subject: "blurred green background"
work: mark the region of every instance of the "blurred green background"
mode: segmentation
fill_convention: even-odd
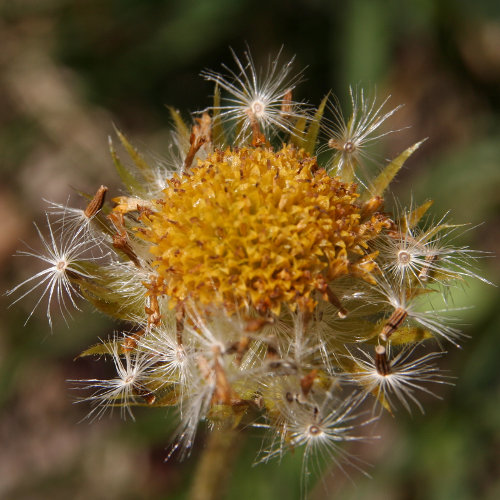
[[[22,240],[38,246],[31,220],[43,222],[44,198],[65,204],[70,193],[74,204],[79,202],[74,190],[92,192],[103,182],[116,194],[119,188],[108,152],[107,139],[116,125],[153,160],[168,155],[170,117],[165,105],[177,106],[186,116],[209,105],[212,87],[197,75],[204,68],[219,70],[222,61],[231,65],[230,46],[241,54],[247,42],[258,65],[283,47],[285,56],[296,55],[296,69],[307,68],[296,97],[317,104],[331,87],[348,112],[348,85],[376,86],[379,96],[391,95],[391,104],[406,104],[389,123],[392,128],[410,127],[385,139],[381,156],[389,158],[423,137],[430,137],[398,178],[393,191],[405,202],[435,198],[434,214],[450,211],[451,220],[478,226],[460,243],[498,254],[500,236],[500,3],[496,0],[385,0],[269,0],[263,3],[247,0],[2,0],[0,4],[0,250],[2,289],[6,290],[36,271],[36,262],[11,257]],[[160,410],[136,411],[137,422],[121,422],[117,415],[94,423],[80,422],[89,409],[77,404],[68,379],[99,377],[104,368],[92,360],[73,361],[73,357],[99,337],[106,338],[117,326],[85,307],[68,326],[58,320],[51,335],[41,307],[26,326],[22,326],[30,309],[30,300],[8,309],[9,299],[2,295],[3,319],[0,323],[0,499],[183,499],[203,443],[203,431],[188,462],[163,462],[176,415]],[[309,493],[311,499],[376,500],[459,500],[500,498],[500,345],[499,289],[478,282],[464,288],[455,299],[456,307],[473,306],[460,312],[468,338],[461,349],[451,348],[444,367],[457,377],[456,386],[438,388],[442,399],[425,401],[426,415],[400,413],[383,418],[375,430],[381,439],[349,450],[367,462],[370,479],[354,470],[347,476],[337,469]],[[282,462],[250,467],[262,441],[258,433],[250,431],[235,466],[228,498],[269,500],[278,498],[299,499],[301,453],[289,456]],[[479,261],[480,272],[494,283],[500,283],[500,264],[493,256]]]

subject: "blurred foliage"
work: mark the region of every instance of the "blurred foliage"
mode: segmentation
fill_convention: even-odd
[[[380,95],[392,94],[391,104],[407,103],[393,121],[394,128],[412,127],[387,137],[380,155],[392,158],[422,138],[429,137],[397,180],[394,190],[409,203],[411,193],[416,200],[436,199],[433,210],[436,217],[449,210],[452,221],[478,226],[464,233],[463,245],[498,253],[500,230],[500,3],[495,0],[412,0],[407,2],[374,0],[273,0],[263,3],[237,0],[7,0],[0,2],[0,189],[2,284],[5,290],[28,275],[32,265],[10,258],[20,239],[35,241],[30,219],[39,218],[45,207],[41,197],[65,203],[70,192],[76,202],[73,187],[90,192],[101,183],[118,186],[105,142],[114,122],[140,145],[160,158],[167,153],[171,117],[165,105],[176,106],[184,116],[209,104],[213,89],[197,75],[203,68],[220,69],[220,63],[232,63],[228,46],[241,53],[247,42],[256,60],[263,62],[283,45],[286,55],[296,54],[296,69],[307,68],[297,97],[318,104],[331,87],[345,105],[349,84],[376,87]],[[114,327],[98,314],[77,314],[69,329],[61,322],[50,335],[41,308],[23,329],[29,305],[9,308],[0,327],[0,402],[1,408],[0,497],[12,499],[79,498],[107,499],[184,498],[202,442],[186,463],[164,462],[173,419],[163,411],[137,412],[137,422],[120,422],[117,416],[90,424],[76,423],[85,417],[86,408],[69,404],[76,398],[65,379],[97,377],[107,367],[89,360],[71,360],[97,337],[106,338]],[[350,450],[374,466],[366,466],[373,479],[350,469],[351,482],[338,468],[311,492],[311,498],[430,500],[496,499],[500,497],[500,360],[498,288],[473,283],[457,300],[457,307],[477,306],[457,313],[469,323],[464,328],[471,338],[455,351],[447,368],[457,377],[456,386],[438,391],[444,401],[428,400],[426,415],[387,417],[378,424],[382,439]],[[299,498],[301,461],[299,452],[280,463],[250,467],[260,442],[252,430],[235,468],[228,498],[250,499]],[[493,256],[480,261],[482,275],[499,284],[500,266]]]

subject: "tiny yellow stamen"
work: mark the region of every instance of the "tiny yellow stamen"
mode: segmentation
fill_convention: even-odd
[[[377,236],[387,224],[386,217],[371,213],[365,221],[360,207],[357,203],[356,185],[330,177],[324,169],[319,169],[315,158],[288,144],[278,151],[268,147],[232,149],[217,151],[191,168],[189,175],[175,175],[169,180],[162,199],[156,201],[156,211],[144,213],[141,218],[144,225],[138,235],[150,242],[157,274],[156,290],[169,296],[171,307],[189,300],[206,305],[222,305],[230,312],[241,307],[253,307],[263,315],[270,311],[278,315],[282,304],[312,312],[317,302],[315,295],[334,279],[350,273],[369,280],[373,266],[366,263],[368,242]]]

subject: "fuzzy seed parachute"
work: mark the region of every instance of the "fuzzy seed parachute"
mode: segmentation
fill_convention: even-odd
[[[112,379],[79,381],[89,391],[90,419],[117,408],[123,416],[132,416],[132,406],[177,407],[180,421],[172,447],[187,456],[201,421],[219,427],[242,428],[249,425],[267,429],[269,444],[260,460],[265,461],[293,449],[304,448],[304,472],[315,455],[356,464],[343,450],[342,443],[367,436],[367,426],[376,415],[365,416],[360,407],[368,402],[380,412],[424,407],[419,399],[448,381],[436,364],[443,342],[459,343],[461,332],[447,322],[446,311],[435,312],[429,303],[436,294],[452,295],[456,286],[476,276],[472,266],[479,253],[453,245],[450,236],[461,229],[442,219],[436,224],[424,222],[431,201],[392,213],[384,200],[390,182],[420,143],[409,147],[387,165],[358,177],[370,143],[384,136],[383,122],[395,112],[362,94],[352,93],[353,114],[346,122],[336,104],[325,98],[317,109],[292,100],[298,77],[290,77],[291,63],[273,59],[265,72],[258,72],[248,54],[226,75],[207,70],[202,76],[215,83],[214,104],[187,123],[173,108],[173,166],[149,164],[119,131],[117,137],[132,161],[125,165],[111,142],[111,156],[127,192],[105,203],[106,187],[101,186],[85,209],[52,204],[48,212],[50,240],[41,239],[48,255],[20,251],[51,266],[11,290],[24,296],[41,291],[37,304],[47,295],[49,323],[51,302],[57,300],[63,313],[81,296],[104,313],[129,325],[125,331],[84,351],[80,356],[105,356],[112,360],[118,374]],[[323,164],[314,153],[319,150],[332,152]]]

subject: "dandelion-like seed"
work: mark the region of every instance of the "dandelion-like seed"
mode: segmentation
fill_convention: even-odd
[[[302,402],[289,398],[280,404],[280,418],[281,434],[280,439],[274,439],[269,449],[265,452],[261,462],[266,462],[276,457],[281,458],[289,450],[303,449],[302,476],[302,488],[304,495],[307,491],[307,479],[314,471],[317,475],[326,463],[334,463],[347,474],[346,466],[363,472],[363,461],[350,454],[346,448],[346,443],[354,441],[364,441],[369,438],[360,430],[371,423],[374,419],[365,417],[358,410],[361,400],[356,393],[339,402],[330,392],[326,391],[315,401]]]
[[[121,415],[124,419],[127,415],[134,420],[131,408],[132,404],[149,403],[154,403],[154,396],[148,387],[151,378],[150,371],[156,359],[147,353],[139,353],[124,349],[116,342],[106,347],[116,370],[117,377],[103,380],[91,379],[78,381],[79,384],[83,385],[85,390],[92,390],[93,394],[81,400],[90,403],[93,408],[86,418],[95,419],[100,419],[108,410],[112,412],[115,407],[119,407]]]
[[[227,104],[215,106],[213,110],[220,113],[221,118],[228,120],[234,120],[241,125],[235,141],[244,141],[250,131],[253,135],[254,141],[263,142],[271,130],[276,129],[292,132],[294,119],[304,116],[303,106],[292,100],[292,91],[300,80],[300,75],[290,77],[294,58],[284,64],[280,64],[280,52],[274,59],[269,61],[267,69],[264,73],[258,72],[250,53],[245,53],[245,61],[240,60],[233,51],[233,57],[239,70],[235,71],[224,65],[223,67],[228,71],[228,76],[212,71],[205,71],[201,73],[205,79],[216,83],[231,95],[226,99]]]
[[[85,209],[70,207],[68,204],[64,205],[47,200],[49,207],[48,213],[58,217],[56,224],[65,228],[65,231],[84,231],[89,238],[96,237],[103,237],[98,230],[94,230],[93,224],[96,223],[96,219],[105,201],[105,197],[108,189],[105,185],[100,187],[87,205]]]
[[[47,227],[49,231],[49,239],[45,238],[37,225],[35,227],[43,246],[45,253],[40,253],[31,248],[27,251],[19,251],[16,255],[34,258],[44,263],[47,267],[24,281],[8,291],[6,295],[12,295],[21,290],[22,294],[11,305],[15,304],[30,294],[39,292],[40,296],[25,322],[27,323],[43,299],[47,296],[47,306],[46,313],[50,328],[52,329],[52,314],[53,302],[55,301],[62,316],[66,321],[66,316],[70,314],[70,306],[78,310],[79,308],[75,301],[80,295],[77,287],[73,283],[72,278],[92,278],[83,265],[85,261],[94,260],[94,257],[84,257],[95,245],[88,242],[84,237],[84,232],[80,228],[69,234],[63,232],[56,234],[53,229],[50,221],[47,215]]]
[[[478,279],[490,283],[474,272],[473,262],[483,255],[479,252],[467,248],[453,245],[453,240],[457,238],[463,226],[450,223],[446,220],[446,216],[431,224],[425,229],[415,226],[415,210],[408,210],[400,217],[395,230],[388,232],[385,237],[378,240],[377,247],[384,262],[385,269],[401,287],[417,281],[421,284],[428,283],[436,283],[445,287],[448,281],[459,280],[468,277]],[[431,203],[427,203],[423,206],[426,210]]]
[[[182,393],[190,383],[193,359],[192,361],[191,347],[179,339],[174,328],[163,327],[153,329],[145,338],[139,339],[140,348],[149,353],[157,360],[156,375],[162,384],[171,384],[177,386]]]
[[[379,337],[382,342],[387,342],[397,331],[405,326],[417,325],[431,336],[438,340],[442,338],[458,347],[457,341],[462,335],[461,330],[451,325],[458,320],[448,314],[454,310],[450,308],[439,310],[432,308],[432,304],[428,302],[429,298],[418,292],[422,289],[404,286],[381,278],[374,289],[377,293],[381,293],[381,298],[390,308],[379,332]],[[432,309],[425,310],[426,302]],[[417,336],[414,340],[420,340]],[[383,307],[381,302],[381,311]]]
[[[91,420],[120,407],[121,416],[132,416],[132,406],[176,407],[179,420],[172,451],[179,450],[181,458],[189,455],[201,422],[215,432],[207,457],[228,448],[218,446],[248,426],[267,429],[271,442],[260,462],[300,448],[304,454],[303,477],[321,460],[358,467],[362,464],[344,452],[342,442],[361,439],[373,418],[364,419],[358,408],[373,395],[376,409],[392,411],[396,406],[424,408],[419,396],[432,393],[428,385],[448,383],[435,364],[445,351],[434,352],[436,342],[456,344],[462,333],[445,319],[448,301],[443,312],[433,309],[431,296],[452,296],[455,288],[469,278],[479,278],[470,264],[481,254],[452,243],[458,227],[443,220],[421,224],[431,202],[411,208],[401,216],[387,205],[387,189],[399,169],[421,143],[410,146],[372,178],[369,172],[360,172],[370,145],[385,135],[380,127],[398,108],[388,111],[362,91],[351,91],[352,117],[346,122],[338,107],[333,109],[334,119],[326,123],[326,145],[318,138],[325,103],[313,113],[293,100],[291,93],[301,76],[291,76],[291,63],[272,59],[266,71],[260,72],[247,52],[243,61],[233,54],[238,68],[226,75],[206,70],[202,76],[216,84],[213,104],[187,124],[172,107],[175,141],[171,165],[150,165],[119,131],[117,136],[133,164],[124,164],[111,143],[111,155],[127,191],[104,206],[106,188],[101,185],[85,210],[53,204],[49,211],[59,217],[57,230],[47,221],[50,237],[46,240],[36,226],[46,252],[18,252],[44,262],[48,267],[7,292],[24,291],[15,303],[37,290],[42,292],[30,316],[45,296],[48,300],[47,317],[52,327],[52,302],[57,301],[63,317],[80,295],[102,313],[128,323],[127,331],[84,351],[81,355],[111,358],[118,374],[109,380],[88,379],[82,383],[90,392]],[[222,455],[205,463],[214,478],[222,477]],[[223,483],[222,479],[206,484],[201,473],[197,487],[204,494]],[[333,163],[323,165],[315,150],[334,149]],[[421,357],[415,352],[422,343],[430,350]],[[229,94],[221,106],[219,88]]]
[[[368,146],[391,132],[380,132],[379,129],[383,123],[395,113],[401,106],[396,107],[388,111],[383,110],[389,98],[385,99],[382,103],[378,103],[376,97],[367,95],[364,89],[357,90],[350,87],[350,93],[352,108],[352,114],[348,120],[345,119],[338,102],[328,104],[333,118],[325,122],[324,128],[328,138],[327,146],[335,152],[329,168],[337,175],[347,180],[359,179],[361,162],[363,158],[369,157]]]
[[[363,350],[359,350],[360,355],[352,358],[354,365],[354,372],[350,374],[351,378],[361,386],[367,395],[375,396],[374,410],[385,408],[392,411],[395,407],[395,400],[402,404],[407,411],[411,412],[410,403],[414,403],[423,414],[425,410],[415,394],[426,394],[438,397],[425,385],[432,384],[450,384],[449,378],[441,374],[434,361],[446,353],[440,352],[432,352],[419,357],[415,357],[415,352],[419,344],[412,346],[408,346],[399,351],[395,356],[391,358],[391,348],[387,349],[382,345],[377,345],[373,356]]]

